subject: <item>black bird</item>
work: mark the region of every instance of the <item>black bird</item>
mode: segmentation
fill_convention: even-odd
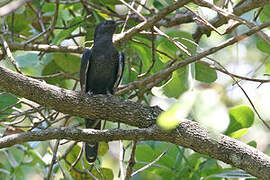
[[[80,76],[81,91],[91,94],[114,94],[114,88],[118,86],[122,77],[124,68],[124,53],[118,51],[113,45],[112,38],[117,26],[123,22],[121,21],[106,20],[97,25],[94,34],[94,45],[90,50],[86,50],[83,54],[81,63]],[[98,151],[98,142],[91,143],[85,143],[85,155],[88,162],[92,163],[96,160]],[[87,128],[101,129],[101,121],[93,119],[85,119],[85,124]]]

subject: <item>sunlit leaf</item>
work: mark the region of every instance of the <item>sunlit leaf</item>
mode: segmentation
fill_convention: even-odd
[[[243,128],[241,129],[240,129],[230,134],[230,137],[235,138],[240,138],[241,137],[248,132],[248,128]]]
[[[103,156],[108,152],[109,148],[109,147],[108,143],[104,142],[99,142],[98,155],[99,156]]]
[[[190,112],[194,104],[196,97],[196,93],[191,91],[183,94],[184,95],[180,97],[179,101],[171,106],[168,110],[164,112],[159,116],[157,120],[157,124],[162,128],[166,130],[171,130],[175,128],[179,125],[180,122],[184,121]]]
[[[229,126],[224,134],[229,135],[238,130],[244,128],[250,128],[254,121],[254,112],[249,108],[251,107],[245,106],[240,106],[230,109],[229,114],[230,118],[230,122]]]
[[[159,94],[160,96],[164,95],[167,97],[173,97],[177,98],[178,97],[186,91],[187,91],[189,87],[188,76],[188,71],[189,67],[187,66],[185,66],[173,72],[173,74],[171,78],[167,83],[160,87],[156,87],[152,89],[152,92],[157,95]]]
[[[200,63],[195,63],[195,78],[196,80],[208,83],[214,82],[217,78],[217,74],[215,70],[212,69],[207,66]]]
[[[270,5],[264,5],[263,9],[259,16],[259,17],[262,23],[263,22],[264,22],[270,19]]]
[[[265,53],[266,53],[270,54],[270,45],[263,40],[261,39],[257,41],[256,45],[258,49]]]

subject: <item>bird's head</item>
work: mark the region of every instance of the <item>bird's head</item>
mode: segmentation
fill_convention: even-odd
[[[116,28],[118,25],[123,23],[123,21],[117,20],[119,21],[110,20],[106,20],[98,24],[95,30],[94,37],[95,39],[100,36],[109,35],[113,35],[116,29]]]

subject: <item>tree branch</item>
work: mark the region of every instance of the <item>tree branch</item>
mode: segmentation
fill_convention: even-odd
[[[7,92],[19,95],[43,105],[48,106],[58,111],[72,115],[88,118],[104,119],[115,122],[119,122],[138,127],[144,129],[123,130],[119,129],[98,131],[94,130],[81,130],[73,128],[63,128],[44,130],[10,135],[0,139],[0,148],[12,146],[12,145],[29,141],[38,141],[54,139],[65,139],[77,141],[87,141],[91,140],[102,141],[109,141],[122,139],[125,140],[134,140],[138,141],[145,140],[151,140],[166,141],[192,149],[200,153],[205,154],[244,170],[249,173],[264,180],[270,178],[270,158],[261,152],[241,142],[223,135],[214,135],[210,134],[196,122],[188,121],[182,122],[176,130],[170,132],[162,131],[154,125],[157,117],[162,111],[160,108],[147,106],[113,96],[101,95],[90,96],[82,93],[64,89],[30,78],[2,67],[0,67],[0,88]]]
[[[3,7],[0,8],[0,17],[7,15],[12,12],[14,11],[23,5],[28,1],[30,0],[18,0],[16,1],[12,1],[12,2],[8,4]]]
[[[233,9],[232,15],[233,14],[239,16],[251,10],[259,7],[263,7],[266,4],[270,4],[270,0],[245,0],[236,5]],[[208,36],[210,36],[211,30],[210,28],[202,25],[203,26],[198,26],[198,27],[193,35],[193,39],[197,42],[199,42],[200,39],[203,34],[205,34]],[[218,15],[209,22],[216,28],[221,26],[226,23],[227,23],[228,19],[226,19],[226,17],[222,15]],[[196,0],[195,3],[199,5],[202,3],[201,0]]]
[[[16,94],[45,106],[50,107],[56,110],[67,114],[93,119],[108,119],[114,122],[119,122],[128,124],[132,126],[141,127],[148,127],[154,124],[156,118],[162,111],[159,107],[151,107],[143,105],[130,101],[121,99],[114,96],[100,95],[95,95],[91,96],[77,92],[57,87],[38,80],[34,79],[24,76],[2,67],[0,67],[0,89],[10,93]]]
[[[13,145],[31,141],[40,141],[56,139],[66,139],[76,141],[92,141],[94,140],[99,141],[128,140],[134,140],[138,141],[151,140],[164,141],[169,142],[192,149],[200,153],[205,154],[229,164],[242,169],[251,174],[263,180],[268,180],[270,176],[270,157],[250,146],[236,140],[223,135],[214,135],[209,133],[196,122],[190,121],[183,121],[176,130],[169,132],[160,130],[157,126],[152,126],[148,128],[125,130],[120,129],[104,130],[82,129],[78,129],[70,127],[64,127],[51,129],[14,134],[0,138],[0,148],[9,147]]]

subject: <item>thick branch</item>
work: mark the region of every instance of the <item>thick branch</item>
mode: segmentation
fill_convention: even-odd
[[[99,141],[128,140],[134,140],[138,141],[149,140],[156,140],[169,142],[192,149],[200,153],[206,154],[212,157],[242,169],[251,174],[263,180],[268,180],[270,176],[270,157],[257,150],[254,148],[236,140],[222,135],[214,135],[209,133],[197,123],[192,121],[186,121],[181,123],[177,130],[170,132],[160,130],[158,127],[154,126],[147,128],[127,130],[116,129],[110,130],[104,130],[100,131],[96,130],[69,128],[61,127],[61,128],[36,131],[10,135],[0,139],[0,148],[12,146],[13,145],[30,141],[39,141],[55,139],[65,139],[77,141],[84,141],[95,140]]]
[[[157,107],[151,107],[142,105],[137,103],[111,96],[98,95],[90,96],[73,91],[67,90],[54,86],[45,83],[25,76],[2,67],[0,67],[0,89],[19,95],[43,105],[51,107],[60,112],[91,118],[105,119],[116,122],[120,122],[141,128],[149,127],[145,129],[125,130],[106,130],[102,131],[86,130],[80,130],[72,128],[62,128],[51,130],[47,130],[35,132],[28,132],[7,136],[0,140],[0,147],[7,147],[18,143],[22,143],[28,141],[34,141],[54,139],[68,139],[78,141],[86,141],[90,139],[100,141],[108,141],[121,139],[132,140],[153,140],[166,141],[190,148],[196,151],[210,156],[243,169],[253,175],[262,179],[267,179],[270,175],[270,158],[257,150],[238,141],[222,135],[218,136],[212,136],[204,129],[194,122],[188,121],[181,123],[178,131],[166,132],[162,131],[157,128],[150,127],[151,125],[155,124],[155,120],[162,111]]]
[[[2,67],[0,67],[0,89],[10,93],[16,94],[38,103],[42,105],[51,107],[56,110],[68,114],[87,118],[96,119],[109,119],[110,121],[126,123],[127,124],[138,127],[148,127],[154,123],[157,116],[162,112],[160,108],[146,106],[130,101],[121,99],[113,96],[99,95],[90,96],[86,94],[81,94],[81,92],[77,92],[57,87],[38,80],[37,80],[24,76]]]
[[[30,0],[18,0],[16,1],[12,1],[12,2],[8,4],[3,7],[0,8],[0,17],[2,17],[9,14],[10,13],[14,11],[20,7],[28,1]]]

